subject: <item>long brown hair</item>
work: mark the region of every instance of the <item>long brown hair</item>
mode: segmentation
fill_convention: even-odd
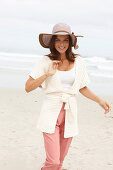
[[[57,36],[58,35],[53,35],[50,42],[49,48],[51,53],[44,56],[48,56],[51,60],[59,60],[60,53],[57,51],[54,44],[55,44],[55,40]],[[68,35],[69,39],[69,47],[66,51],[66,57],[68,60],[69,61],[74,62],[76,57],[76,55],[77,55],[79,54],[74,54],[72,51],[72,40],[70,36],[71,35]]]

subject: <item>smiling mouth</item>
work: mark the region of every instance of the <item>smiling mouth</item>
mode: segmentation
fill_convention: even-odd
[[[58,48],[62,50],[66,48],[65,47],[61,48],[61,47]]]

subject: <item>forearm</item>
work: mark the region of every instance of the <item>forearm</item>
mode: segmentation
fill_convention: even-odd
[[[48,76],[49,78],[49,74],[47,73],[45,73],[45,74],[38,78],[33,80],[34,81],[29,81],[31,82],[27,85],[26,86],[26,91],[29,92],[39,87],[40,85],[41,87],[41,84],[45,81]]]
[[[86,97],[98,103],[99,103],[101,99],[97,96],[91,91],[89,89],[86,85],[85,87],[79,90],[80,93]]]

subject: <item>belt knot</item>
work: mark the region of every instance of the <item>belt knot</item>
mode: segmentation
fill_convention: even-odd
[[[69,104],[69,95],[65,94],[63,94],[61,98],[61,101],[65,103],[65,105],[64,109],[70,109]]]

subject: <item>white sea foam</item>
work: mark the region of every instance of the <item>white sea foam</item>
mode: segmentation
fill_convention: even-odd
[[[22,72],[26,72],[26,73],[32,69],[39,58],[43,56],[36,54],[28,54],[16,53],[0,52],[0,71],[19,71],[20,73]],[[101,57],[94,56],[92,57],[83,57],[84,61],[85,61],[88,73],[93,76],[108,77],[113,77],[113,59]]]

